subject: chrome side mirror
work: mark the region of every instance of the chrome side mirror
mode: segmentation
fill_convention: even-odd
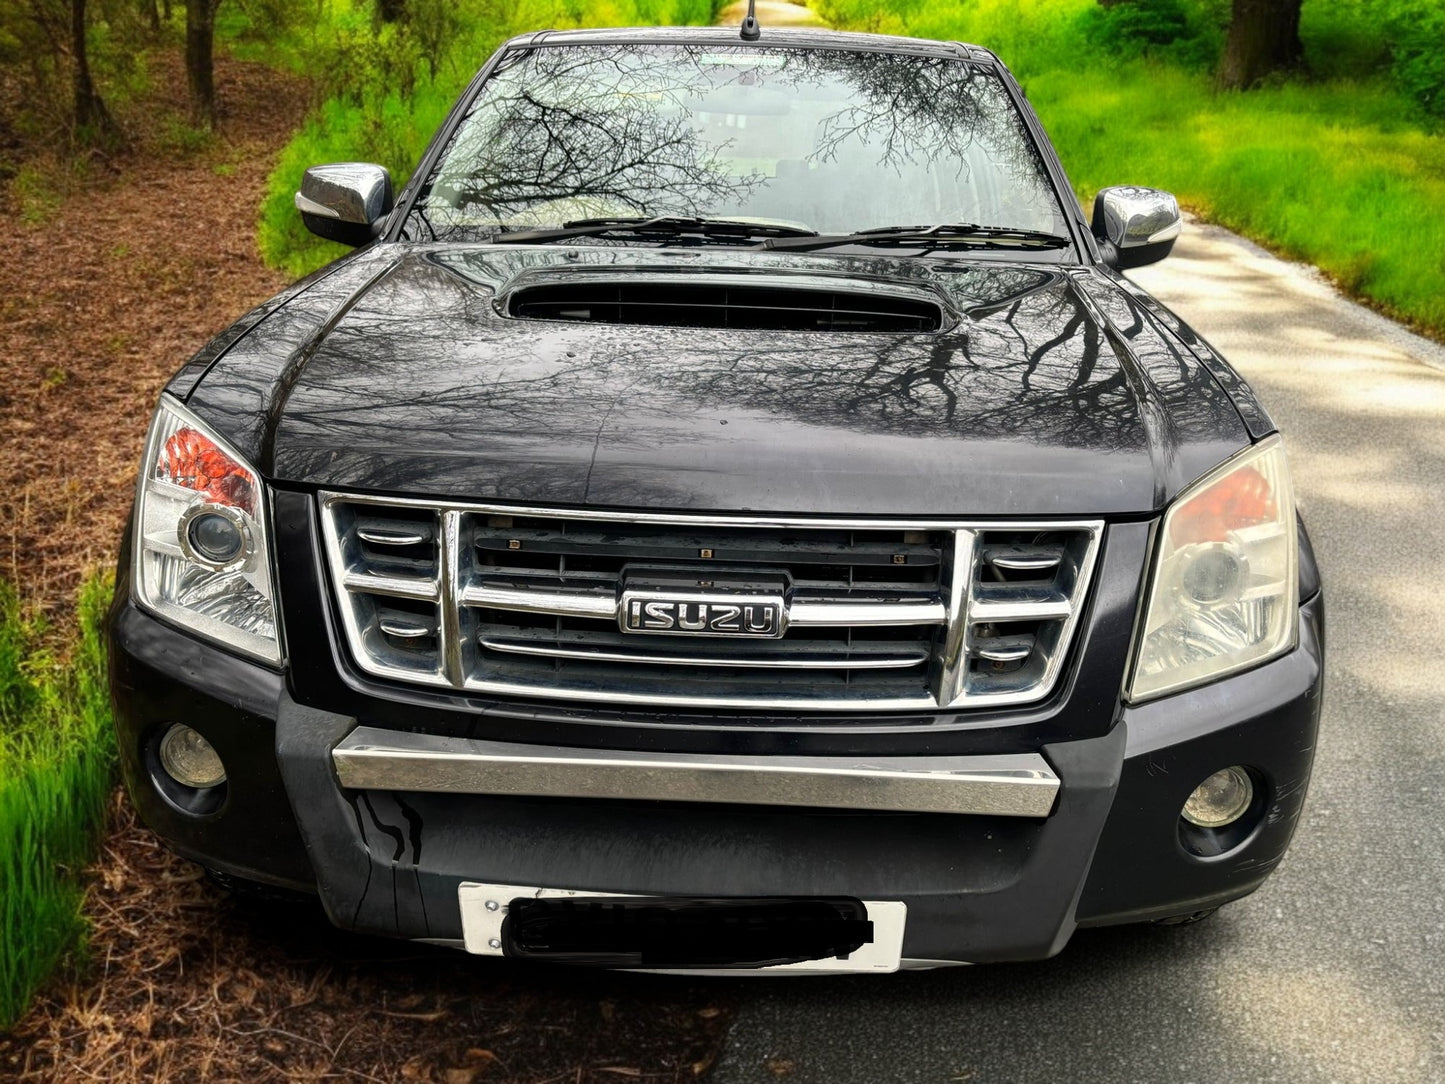
[[[1091,228],[1096,238],[1105,243],[1105,261],[1121,270],[1143,266],[1161,260],[1169,254],[1182,229],[1182,220],[1177,201],[1171,193],[1152,188],[1133,186],[1117,186],[1102,189],[1096,197]]]
[[[295,205],[308,229],[319,236],[353,246],[359,246],[375,239],[379,222],[392,211],[394,198],[391,176],[385,167],[364,163],[339,163],[309,167],[305,172],[300,189],[295,196]]]

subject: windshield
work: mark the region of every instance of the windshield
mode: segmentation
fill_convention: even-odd
[[[480,239],[500,231],[557,227],[593,218],[669,216],[736,219],[836,234],[899,225],[967,224],[1067,235],[1067,226],[1042,161],[1000,79],[963,61],[917,55],[731,46],[615,44],[550,47],[509,54],[483,87],[420,193],[407,233],[416,238]]]

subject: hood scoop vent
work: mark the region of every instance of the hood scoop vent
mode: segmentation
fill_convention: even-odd
[[[579,322],[695,328],[783,331],[916,333],[936,331],[946,325],[943,305],[913,291],[883,285],[850,289],[782,284],[692,278],[673,280],[639,279],[621,280],[587,279],[520,286],[505,297],[504,311],[513,318]]]

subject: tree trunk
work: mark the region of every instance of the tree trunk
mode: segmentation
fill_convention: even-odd
[[[186,31],[185,58],[191,101],[193,123],[199,127],[214,128],[216,117],[213,56],[215,0],[186,0]]]
[[[161,28],[161,15],[157,0],[142,0],[142,6],[152,34],[158,34]]]
[[[1233,0],[1232,16],[1219,76],[1220,85],[1228,89],[1249,89],[1270,73],[1295,67],[1303,57],[1299,31],[1301,0]]]
[[[76,128],[94,133],[111,133],[115,131],[115,125],[95,88],[89,68],[87,34],[87,0],[71,0],[71,47],[73,59],[73,105]]]

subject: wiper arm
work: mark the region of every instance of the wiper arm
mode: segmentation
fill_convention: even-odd
[[[708,237],[727,237],[750,238],[758,237],[799,239],[817,237],[816,231],[787,225],[736,219],[671,216],[645,217],[629,217],[585,219],[565,223],[562,227],[527,230],[501,233],[491,239],[491,243],[543,243],[577,237],[594,236],[614,233],[644,236],[652,235],[665,237],[696,234]]]
[[[889,226],[860,231],[849,234],[821,235],[799,238],[768,239],[756,247],[773,250],[808,251],[849,245],[918,244],[928,247],[950,244],[1003,248],[1007,247],[1054,248],[1063,247],[1072,243],[1070,237],[1033,230],[965,224],[942,224],[930,226]]]

